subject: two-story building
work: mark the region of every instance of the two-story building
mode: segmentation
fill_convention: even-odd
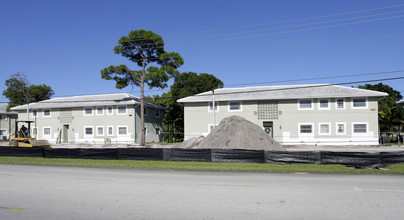
[[[17,118],[17,113],[13,112],[8,112],[7,109],[8,104],[0,104],[0,140],[8,140],[11,133],[13,133],[15,128],[15,121]]]
[[[277,141],[284,145],[314,144],[329,145],[378,145],[379,136],[378,125],[378,99],[387,95],[386,93],[342,86],[325,84],[308,85],[267,86],[259,87],[235,88],[223,88],[180,99],[177,101],[184,104],[184,136],[186,140],[192,137],[205,136],[224,118],[233,115],[238,115],[260,126]]]
[[[45,139],[51,142],[74,143],[108,143],[127,144],[140,143],[141,133],[140,104],[140,99],[132,95],[125,93],[119,93],[115,94],[91,95],[58,98],[55,98],[43,101],[15,107],[10,110],[17,111],[19,120],[29,120],[34,122],[31,128],[31,134],[39,139]],[[166,109],[165,107],[149,102],[145,101],[145,116],[146,142],[158,142],[162,140],[162,135],[163,127],[162,123],[163,115]],[[27,116],[27,109],[30,110]]]

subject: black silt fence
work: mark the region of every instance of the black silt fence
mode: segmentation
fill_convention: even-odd
[[[212,160],[212,154],[211,149],[165,149],[163,150],[164,154],[164,160],[167,161],[187,161],[206,162],[211,162]]]
[[[371,168],[384,167],[393,164],[404,163],[404,151],[384,152],[342,152],[320,151],[291,151],[287,152],[277,151],[250,150],[232,149],[178,149],[146,148],[63,148],[50,149],[46,148],[26,148],[0,147],[0,156],[40,157],[51,158],[71,158],[94,159],[111,159],[134,160],[153,160],[176,161],[225,162],[260,163],[271,163],[286,164],[295,163],[318,164],[340,164],[351,167],[362,168]]]
[[[379,167],[381,166],[380,157],[380,152],[337,152],[325,151],[321,151],[321,164],[339,164],[344,165],[349,167],[362,168],[372,168]]]
[[[297,163],[316,164],[320,164],[321,162],[321,152],[319,151],[292,151],[288,152],[282,151],[265,151],[265,162],[268,163],[275,163],[284,164]]]
[[[24,148],[4,147],[0,147],[0,156],[9,156],[28,157],[44,157],[44,153],[43,148],[37,147]]]
[[[119,154],[119,159],[132,160],[163,160],[163,149],[159,148],[122,148],[118,150]]]
[[[265,161],[265,151],[263,150],[253,150],[231,149],[212,149],[211,152],[211,156],[212,162],[234,162],[255,163],[264,163]]]

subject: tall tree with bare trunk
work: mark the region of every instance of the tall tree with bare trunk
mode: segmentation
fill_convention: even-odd
[[[180,72],[177,70],[184,62],[180,54],[173,52],[166,52],[164,49],[164,42],[161,36],[151,31],[143,30],[134,30],[129,33],[128,36],[123,36],[119,39],[118,44],[114,49],[115,54],[120,54],[136,64],[140,67],[140,70],[134,70],[129,68],[125,65],[114,66],[110,66],[101,70],[101,76],[103,79],[116,81],[116,88],[121,89],[127,87],[128,85],[140,87],[141,97],[141,103],[140,107],[141,117],[141,140],[140,145],[145,147],[144,103],[144,85],[146,84],[151,88],[163,88],[167,87],[167,81],[172,77],[176,76]],[[152,63],[157,64],[157,66],[147,66]]]

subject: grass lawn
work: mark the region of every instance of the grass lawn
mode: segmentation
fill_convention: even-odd
[[[326,165],[304,164],[269,164],[247,163],[229,163],[207,162],[185,162],[163,161],[151,161],[129,160],[103,160],[81,159],[38,158],[36,157],[16,157],[0,156],[0,164],[19,164],[38,165],[61,166],[93,167],[114,168],[140,169],[163,170],[196,171],[213,171],[236,172],[256,172],[279,173],[334,173],[357,174],[404,174],[404,164],[397,164],[388,166],[387,169],[380,170],[368,169],[355,169],[346,167],[342,165]]]

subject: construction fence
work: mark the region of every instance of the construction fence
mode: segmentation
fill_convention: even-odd
[[[295,163],[318,164],[341,164],[349,167],[362,168],[381,168],[393,164],[404,163],[404,151],[384,152],[343,152],[321,151],[307,151],[289,152],[275,151],[253,150],[229,149],[196,149],[142,148],[57,148],[53,149],[45,148],[24,148],[0,147],[0,156],[36,157],[53,158],[70,158],[93,159],[126,160],[151,160],[174,161],[223,162],[262,163],[289,164]]]

